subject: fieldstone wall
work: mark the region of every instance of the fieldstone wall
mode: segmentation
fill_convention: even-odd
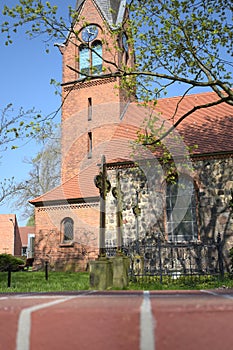
[[[233,184],[233,161],[232,157],[227,158],[200,160],[193,164],[195,171],[195,181],[197,186],[198,200],[199,224],[201,239],[210,240],[216,240],[218,233],[220,233],[224,246],[225,253],[233,246],[233,200],[232,196]]]
[[[144,174],[137,169],[139,168],[129,168],[127,169],[116,169],[108,170],[108,177],[111,183],[113,189],[116,185],[116,175],[118,171],[120,174],[120,184],[122,195],[122,212],[123,234],[123,243],[127,244],[137,239],[142,240],[146,234],[156,231],[164,232],[164,191],[156,186],[148,186],[147,180]],[[106,206],[107,210],[106,214],[107,218],[106,222],[107,226],[106,233],[106,241],[107,245],[114,246],[117,244],[116,239],[116,200],[113,195],[109,193]],[[139,210],[138,217],[136,214],[137,206]]]
[[[229,250],[233,245],[233,200],[232,196],[233,186],[233,178],[232,173],[233,165],[233,161],[232,157],[215,159],[194,159],[192,175],[196,192],[198,231],[198,236],[201,242],[211,243],[217,239],[219,233],[223,242],[224,254],[224,258],[227,264]],[[137,240],[141,241],[147,237],[154,236],[159,232],[166,238],[166,215],[165,196],[166,186],[163,178],[159,175],[154,180],[154,185],[152,187],[153,180],[150,176],[149,180],[135,167],[108,169],[108,177],[113,187],[116,186],[116,175],[119,171],[122,196],[123,200],[122,214],[123,230],[123,243],[125,244]],[[107,199],[107,219],[106,242],[107,246],[116,246],[116,200],[110,192]],[[133,208],[137,205],[137,200],[140,210],[140,214],[137,218],[134,214]]]

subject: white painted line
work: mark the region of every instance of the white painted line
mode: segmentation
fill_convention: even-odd
[[[228,294],[214,293],[216,292],[205,290],[201,290],[201,292],[215,296],[222,297],[228,299],[233,299],[233,296]]]
[[[144,291],[144,296],[143,301],[141,305],[140,312],[140,350],[155,350],[155,338],[154,333],[155,325],[155,321],[153,318],[153,316],[151,308],[150,296],[149,291]]]
[[[64,302],[71,299],[76,297],[68,297],[66,298],[57,300],[42,304],[33,306],[29,308],[22,310],[19,317],[18,323],[18,327],[16,339],[16,350],[30,350],[30,343],[31,323],[31,313],[40,310],[44,308],[50,307],[57,304]]]

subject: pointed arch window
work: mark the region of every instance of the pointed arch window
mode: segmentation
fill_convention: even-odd
[[[167,184],[166,197],[166,206],[167,228],[167,232],[168,240],[174,242],[192,241],[198,239],[197,217],[196,206],[196,193],[193,181],[190,177],[181,175],[178,180],[174,183]]]
[[[68,217],[62,220],[61,224],[62,240],[64,243],[73,241],[74,237],[74,223],[72,219]]]
[[[95,41],[92,45],[92,71],[94,75],[102,72],[102,43],[99,41]]]
[[[87,75],[91,74],[96,75],[101,73],[102,71],[102,43],[98,40],[97,40],[93,42],[91,48],[86,45],[81,45],[79,48],[79,64],[80,78],[84,78],[86,73]]]
[[[85,76],[80,73],[89,74],[90,66],[90,61],[89,48],[85,45],[81,45],[79,48],[79,65],[80,77],[84,77]]]

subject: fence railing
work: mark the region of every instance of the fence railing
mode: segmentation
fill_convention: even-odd
[[[218,275],[223,277],[224,273],[222,247],[221,240],[219,236],[216,242],[207,243],[199,242],[200,241],[193,242],[171,243],[173,242],[162,241],[158,235],[156,239],[152,239],[145,241],[134,241],[122,247],[122,252],[126,255],[130,257],[130,276],[159,276],[161,280],[163,276],[169,276],[173,278],[177,278],[180,276],[207,275]],[[106,246],[106,255],[109,257],[116,255],[116,247]]]

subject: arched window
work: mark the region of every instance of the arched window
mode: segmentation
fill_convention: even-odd
[[[102,43],[99,41],[95,41],[92,45],[92,72],[94,75],[102,72]]]
[[[95,75],[100,73],[102,70],[102,43],[97,40],[92,43],[92,45],[90,49],[87,45],[81,45],[79,48],[79,64],[80,78],[86,77],[85,76],[85,74],[91,74]]]
[[[90,64],[90,55],[89,48],[87,46],[83,45],[82,44],[79,48],[79,70],[80,72],[85,74],[89,74]],[[84,75],[80,74],[80,77],[84,77]]]
[[[64,219],[61,224],[62,240],[64,242],[69,242],[73,240],[74,236],[74,223],[72,219],[67,217],[67,218]]]
[[[166,199],[167,232],[168,240],[174,242],[190,241],[198,239],[197,219],[196,206],[196,196],[193,181],[190,177],[186,176],[179,176],[178,180],[174,183],[167,184]]]

